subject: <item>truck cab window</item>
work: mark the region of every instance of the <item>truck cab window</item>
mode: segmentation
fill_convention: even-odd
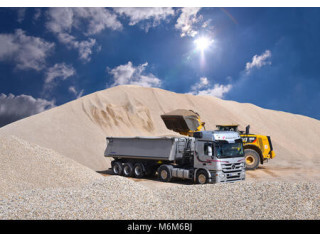
[[[223,140],[217,142],[216,145],[217,156],[218,158],[237,157],[243,157],[244,155],[243,147],[241,138],[240,140],[236,140],[235,143],[228,143],[227,141],[223,141]]]

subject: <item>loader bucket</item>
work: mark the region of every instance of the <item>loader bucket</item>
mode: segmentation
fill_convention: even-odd
[[[200,124],[199,120],[199,115],[191,110],[178,109],[171,112],[161,115],[161,117],[165,124],[167,128],[176,132],[191,132],[195,131],[199,128]]]

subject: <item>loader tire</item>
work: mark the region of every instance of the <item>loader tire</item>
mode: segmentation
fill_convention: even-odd
[[[127,177],[132,177],[134,173],[133,164],[129,162],[128,163],[124,163],[123,166],[123,175]]]
[[[158,172],[158,176],[160,181],[165,182],[170,182],[172,178],[172,175],[170,170],[167,165],[163,165],[159,167]]]
[[[258,153],[254,150],[250,149],[245,149],[244,152],[245,152],[245,156],[246,170],[255,170],[259,165],[260,161],[260,157]]]
[[[116,161],[112,163],[112,169],[114,174],[117,175],[122,175],[123,173],[123,167],[121,163],[122,162]]]

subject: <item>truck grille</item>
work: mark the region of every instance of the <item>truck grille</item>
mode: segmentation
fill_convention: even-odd
[[[222,169],[224,173],[235,172],[241,171],[241,163],[236,163],[232,164],[220,164],[222,165]]]
[[[240,174],[242,170],[241,163],[235,163],[231,164],[221,164],[222,166],[222,170],[223,172],[226,176],[226,182],[230,182],[242,180]]]

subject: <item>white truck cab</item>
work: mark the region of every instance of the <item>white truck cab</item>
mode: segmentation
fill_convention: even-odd
[[[200,132],[194,133],[195,140],[194,163],[194,168],[198,169],[206,169],[209,176],[209,182],[225,182],[236,181],[245,179],[245,169],[244,154],[242,142],[240,135],[236,132],[222,131],[204,131]]]

